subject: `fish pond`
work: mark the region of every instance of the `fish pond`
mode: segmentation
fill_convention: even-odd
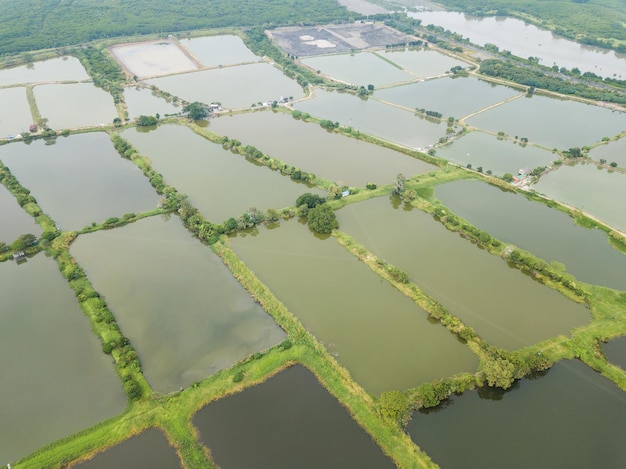
[[[121,384],[115,373],[111,359],[103,353],[98,339],[93,335],[89,323],[78,306],[74,295],[61,275],[54,260],[40,254],[19,265],[12,262],[0,263],[0,355],[4,357],[0,371],[0,416],[0,465],[12,462],[44,445],[119,414],[125,408],[126,400]]]
[[[626,168],[626,137],[623,137],[616,141],[612,141],[607,144],[600,145],[589,151],[589,157],[597,161],[604,159],[609,164],[613,162],[617,163],[618,167],[622,168]]]
[[[612,137],[626,130],[626,113],[574,101],[535,95],[531,98],[523,97],[476,115],[467,120],[468,125],[494,132],[502,132],[511,137],[516,136],[528,138],[530,142],[552,149],[566,150],[575,147],[581,147],[599,142],[604,136]]]
[[[2,212],[2,222],[0,225],[0,242],[4,242],[10,244],[22,234],[31,233],[38,237],[41,233],[41,227],[35,223],[35,219],[22,209],[13,195],[7,190],[5,186],[0,185],[0,205]]]
[[[265,111],[215,118],[210,120],[209,130],[220,135],[224,135],[255,146],[262,151],[282,161],[323,178],[345,185],[363,187],[369,182],[384,184],[392,182],[398,173],[409,175],[420,174],[437,168],[412,157],[380,146],[367,143],[357,139],[326,131],[316,124],[299,121],[284,113]]]
[[[213,402],[198,411],[193,420],[194,425],[198,428],[201,440],[209,449],[214,462],[221,467],[231,469],[273,469],[286,468],[313,469],[328,467],[386,469],[395,467],[371,438],[351,417],[343,406],[323,387],[309,370],[301,366],[295,366],[282,371],[261,384]]]
[[[565,213],[541,204],[531,201],[524,197],[481,182],[465,180],[444,184],[436,187],[435,193],[438,199],[454,213],[464,218],[477,227],[506,243],[512,243],[535,254],[548,262],[557,261],[565,265],[568,271],[579,280],[620,290],[626,290],[626,255],[615,249],[608,242],[606,233],[600,230],[583,228],[575,223],[574,219]]]
[[[159,40],[157,41],[149,41],[118,45],[111,47],[110,50],[120,63],[134,75],[139,78],[143,78],[167,75],[197,70],[198,66],[174,40]]]
[[[154,389],[160,392],[172,392],[230,366],[247,356],[270,347],[282,341],[286,335],[240,285],[216,255],[187,232],[177,217],[166,222],[158,216],[141,220],[123,227],[79,236],[70,247],[70,251],[84,269],[98,291],[104,295],[123,332],[135,347],[142,363],[144,374]]]
[[[290,177],[249,161],[245,157],[223,149],[221,145],[213,143],[197,134],[187,127],[175,125],[160,126],[154,131],[147,133],[131,129],[125,131],[121,134],[142,154],[150,158],[153,168],[164,176],[165,181],[189,197],[192,204],[209,219],[215,222],[221,222],[230,217],[237,217],[252,207],[262,210],[269,208],[279,209],[294,205],[298,196],[306,192],[322,193],[317,189],[311,188],[305,184],[293,181]]]
[[[182,108],[171,103],[153,94],[151,90],[143,88],[136,88],[132,87],[124,89],[124,100],[127,106],[129,119],[133,119],[142,115],[149,116],[153,116],[157,114],[163,115],[181,112]]]
[[[284,75],[275,67],[267,63],[256,63],[252,64],[208,70],[159,78],[147,81],[149,85],[154,85],[163,90],[191,102],[196,101],[209,104],[215,102],[221,103],[224,108],[246,108],[254,104],[271,102],[282,97],[291,97],[298,98],[303,96],[303,91],[296,81],[290,79]]]
[[[545,375],[519,381],[508,392],[487,388],[452,397],[439,407],[426,412],[415,413],[407,429],[412,438],[440,467],[449,469],[473,467],[542,468],[566,467],[571,468],[587,468],[591,467],[618,468],[626,466],[626,402],[625,394],[613,383],[579,361],[563,361],[555,364]]]
[[[337,80],[355,85],[368,87],[367,86],[372,83],[375,87],[414,80],[415,77],[396,66],[382,59],[376,54],[365,52],[354,54],[344,54],[319,56],[302,59],[303,63],[314,70],[319,70],[322,74],[327,75]]]
[[[2,102],[0,109],[0,138],[5,138],[11,135],[15,136],[17,134],[28,132],[33,120],[27,100],[24,87],[15,87],[13,88],[0,89],[0,102]]]
[[[440,157],[463,166],[471,165],[474,169],[482,167],[484,172],[490,170],[496,175],[503,175],[507,173],[515,175],[523,168],[531,170],[540,166],[546,166],[559,157],[553,153],[531,145],[524,145],[508,139],[500,139],[492,135],[478,131],[472,131],[446,145],[436,148],[436,155]]]
[[[75,84],[51,84],[34,87],[33,91],[41,116],[48,119],[48,123],[51,128],[59,130],[110,124],[118,115],[111,95],[103,90],[96,87],[91,83],[77,83]]]
[[[467,68],[468,64],[433,50],[424,49],[418,50],[408,50],[395,50],[375,53],[385,60],[393,63],[402,69],[409,72],[415,76],[424,78],[441,75],[447,73],[451,68],[459,66]]]
[[[107,469],[115,467],[122,468],[144,468],[177,469],[182,467],[179,459],[174,448],[170,446],[164,434],[159,430],[152,428],[96,455],[90,460],[71,466],[76,469]]]
[[[65,81],[79,81],[91,79],[76,57],[64,57],[35,62],[34,63],[9,69],[0,70],[0,86],[6,85],[36,83],[58,82]]]
[[[333,92],[315,89],[315,98],[297,103],[293,106],[301,111],[323,119],[339,122],[342,126],[351,127],[355,130],[362,132],[412,148],[424,148],[437,142],[445,133],[446,125],[440,122],[428,120],[420,116],[416,116],[413,111],[409,111],[384,104],[374,99],[363,99],[347,93]]]
[[[552,198],[573,206],[626,233],[626,207],[623,203],[626,197],[626,175],[618,172],[600,168],[592,164],[577,164],[572,166],[566,165],[544,176],[533,186],[538,192],[543,193]]]
[[[472,77],[448,77],[436,79],[375,91],[374,96],[378,99],[390,102],[413,109],[424,109],[428,111],[435,111],[441,113],[444,118],[453,117],[457,119],[509,98],[521,94],[518,90],[505,86],[497,85]]]
[[[181,39],[180,44],[191,52],[200,63],[206,67],[215,67],[253,62],[257,62],[261,59],[250,51],[245,45],[240,37],[232,35],[219,35],[185,39]]]
[[[478,360],[458,339],[439,324],[430,322],[425,312],[339,245],[334,238],[319,239],[297,220],[290,220],[273,229],[262,228],[258,234],[240,235],[231,239],[233,249],[252,270],[326,347],[350,372],[354,379],[368,391],[377,394],[385,391],[415,387],[421,383],[465,371],[474,371]]]
[[[57,138],[54,144],[48,145],[42,140],[35,141],[28,145],[13,144],[0,147],[0,158],[22,185],[30,190],[44,212],[51,216],[62,230],[74,230],[83,228],[93,222],[102,222],[111,217],[121,217],[126,213],[147,211],[156,208],[158,196],[142,173],[129,161],[122,159],[114,148],[107,134],[100,131]]]
[[[455,233],[448,231],[444,226],[422,211],[401,205],[400,201],[385,196],[346,206],[337,212],[340,230],[349,234],[374,254],[408,273],[414,283],[463,321],[491,344],[509,349],[519,348],[559,334],[566,334],[571,328],[584,324],[590,320],[589,312],[581,305],[573,302],[508,266],[504,260],[478,248]]]

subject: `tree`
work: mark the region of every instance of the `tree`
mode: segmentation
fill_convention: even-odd
[[[515,365],[505,358],[498,357],[486,361],[483,367],[483,372],[487,381],[488,385],[493,387],[495,386],[504,389],[508,389],[512,384],[514,380]]]
[[[381,414],[385,417],[395,421],[402,421],[406,416],[409,409],[409,402],[405,395],[399,391],[389,391],[381,394],[380,401],[380,406]]]
[[[153,116],[149,116],[141,115],[137,120],[137,125],[140,126],[153,126],[157,124],[157,119]]]
[[[324,203],[309,210],[308,215],[308,225],[311,230],[317,233],[324,234],[330,234],[333,230],[338,228],[338,224],[335,213],[331,207]]]
[[[301,205],[305,205],[309,208],[313,208],[326,202],[326,199],[316,194],[308,193],[304,193],[297,198],[296,203],[296,207],[300,207]]]
[[[32,245],[36,242],[37,238],[34,234],[23,234],[18,237],[18,239],[13,242],[11,246],[12,250],[17,251],[22,250]]]
[[[403,193],[405,189],[405,184],[406,180],[404,175],[402,173],[398,173],[394,182],[394,186],[392,192],[394,194],[398,194],[398,195]]]
[[[187,105],[183,108],[183,112],[188,114],[189,118],[195,121],[204,119],[208,116],[210,112],[208,106],[202,103],[198,102],[194,102]]]

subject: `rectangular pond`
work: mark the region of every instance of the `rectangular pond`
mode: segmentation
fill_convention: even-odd
[[[39,83],[67,81],[79,81],[86,80],[90,78],[80,62],[76,57],[65,56],[64,57],[41,61],[9,69],[0,70],[0,86],[16,84]]]
[[[19,266],[12,262],[0,263],[0,353],[3,358],[0,370],[0,464],[4,465],[25,456],[43,445],[76,432],[118,414],[124,410],[126,401],[122,386],[115,373],[111,359],[103,353],[98,339],[93,335],[89,323],[78,306],[74,295],[61,275],[54,261],[41,253]]]
[[[375,98],[413,109],[422,109],[439,112],[446,118],[451,117],[458,119],[477,111],[520,94],[520,91],[501,85],[497,85],[472,77],[446,77],[374,91]]]
[[[0,223],[0,242],[4,242],[9,245],[18,238],[22,234],[30,233],[39,237],[42,231],[40,227],[35,223],[35,219],[20,207],[14,196],[9,191],[6,187],[0,184],[0,212],[2,216],[2,223]]]
[[[482,167],[484,172],[491,170],[494,175],[502,176],[507,173],[515,176],[521,168],[533,169],[540,166],[546,166],[558,158],[556,154],[531,145],[522,145],[507,139],[499,139],[492,135],[478,131],[472,131],[449,143],[436,149],[436,155],[440,157],[463,166],[471,165],[474,169]]]
[[[303,91],[296,81],[289,79],[278,69],[267,63],[256,63],[247,65],[214,69],[148,80],[148,84],[154,85],[161,89],[190,102],[196,101],[208,104],[214,102],[220,102],[225,109],[246,108],[259,102],[271,102],[282,97],[292,97],[297,98],[303,96]]]
[[[322,193],[302,183],[297,183],[287,176],[247,161],[245,157],[223,149],[221,145],[213,143],[195,133],[187,127],[175,125],[166,125],[148,133],[130,129],[122,132],[122,137],[126,139],[142,154],[150,158],[153,168],[164,176],[165,182],[190,197],[190,202],[211,221],[220,223],[231,217],[238,217],[253,206],[263,211],[269,208],[279,209],[294,205],[298,196],[306,192]]]
[[[97,290],[103,294],[122,331],[131,341],[138,353],[146,377],[155,390],[166,393],[178,390],[229,366],[251,354],[273,346],[284,339],[285,334],[240,285],[218,257],[210,249],[191,237],[176,217],[166,222],[158,216],[139,221],[123,227],[79,236],[69,249],[84,269]]]
[[[159,97],[155,96],[150,89],[130,87],[124,89],[124,100],[126,104],[129,118],[134,119],[142,115],[149,116],[153,116],[158,113],[162,117],[168,114],[174,114],[182,111],[182,107],[174,105]]]
[[[477,364],[476,357],[453,335],[440,325],[429,322],[426,313],[414,303],[350,254],[332,238],[320,240],[296,220],[291,220],[274,229],[264,229],[258,234],[231,238],[232,248],[255,273],[300,320],[350,372],[354,379],[371,393],[410,388],[431,380],[448,376],[463,371],[473,371]]]
[[[418,50],[391,50],[376,52],[375,53],[386,60],[392,62],[401,68],[417,77],[425,78],[442,75],[446,73],[452,68],[458,66],[466,68],[469,64],[456,59],[436,51],[425,49]]]
[[[619,172],[599,168],[592,164],[577,164],[572,166],[566,165],[545,175],[532,187],[539,192],[545,194],[549,197],[571,205],[626,233],[626,207],[623,202],[626,197],[626,175]]]
[[[314,70],[319,70],[321,74],[326,75],[336,80],[354,85],[366,87],[372,83],[375,87],[414,80],[414,76],[398,67],[391,64],[375,54],[366,52],[362,52],[355,54],[344,54],[319,56],[302,59],[301,62]]]
[[[579,280],[620,290],[626,290],[626,255],[615,249],[608,242],[606,233],[596,229],[587,229],[580,226],[567,214],[539,203],[532,202],[521,195],[504,191],[496,187],[476,181],[456,181],[435,187],[435,193],[438,199],[452,211],[479,228],[506,243],[512,243],[535,254],[548,262],[557,261],[566,265],[568,271]]]
[[[138,435],[134,436],[98,454],[86,461],[70,466],[76,469],[107,469],[115,467],[122,468],[143,468],[178,469],[182,466],[175,449],[171,446],[162,431],[151,428]]]
[[[28,132],[31,124],[33,124],[33,120],[26,96],[25,88],[21,87],[0,89],[0,102],[2,102],[0,109],[0,140],[9,136]]]
[[[172,39],[163,39],[161,40],[140,42],[118,45],[111,47],[110,50],[114,57],[132,74],[141,79],[151,77],[162,76],[177,73],[193,71],[198,69],[197,63],[188,55],[184,49],[180,47],[177,41]]]
[[[543,376],[519,381],[507,392],[489,388],[467,393],[459,397],[453,397],[441,406],[425,413],[416,413],[408,427],[412,439],[444,469],[466,469],[470,460],[472,467],[542,468],[618,468],[626,466],[626,394],[611,382],[581,362],[558,362]]]
[[[621,112],[579,102],[535,95],[531,98],[524,97],[476,115],[466,120],[469,125],[494,132],[503,132],[508,135],[528,138],[530,142],[552,149],[566,150],[575,147],[581,147],[599,142],[604,136],[612,137],[626,130],[626,114]]]
[[[455,233],[449,231],[429,215],[417,209],[402,208],[399,200],[394,202],[385,196],[346,206],[337,212],[340,230],[350,234],[374,254],[408,273],[412,281],[478,333],[484,339],[492,345],[510,349],[517,349],[559,334],[567,334],[570,329],[590,321],[589,312],[581,305],[542,285],[514,269],[509,268],[505,261],[478,248]]]
[[[55,144],[49,145],[42,140],[35,141],[28,145],[13,144],[0,147],[0,158],[16,177],[22,185],[30,190],[44,212],[48,213],[62,230],[78,230],[94,222],[100,223],[111,217],[120,217],[127,213],[148,211],[156,208],[159,198],[137,166],[119,156],[106,133],[94,132],[57,138]]]
[[[186,39],[180,39],[180,45],[189,50],[198,61],[206,67],[215,67],[240,64],[260,61],[261,59],[249,50],[245,45],[240,37],[233,35],[217,35]]]
[[[343,185],[364,187],[369,181],[378,184],[392,183],[399,172],[408,176],[422,173],[437,169],[437,167],[392,150],[324,130],[318,124],[299,121],[285,113],[268,111],[258,112],[215,118],[210,120],[208,129],[212,132],[240,140],[245,144],[252,144],[262,151],[289,164],[316,175]]]
[[[51,84],[34,87],[33,91],[41,116],[48,119],[48,125],[55,130],[69,129],[110,124],[118,116],[112,96],[100,88],[95,87],[92,83],[76,83],[74,84]]]
[[[618,167],[626,169],[626,137],[623,137],[616,141],[612,141],[607,144],[600,145],[590,150],[589,157],[598,162],[603,159],[609,164],[616,162]]]
[[[326,391],[309,370],[301,366],[295,366],[283,371],[259,385],[210,403],[195,414],[193,422],[199,431],[201,440],[209,449],[214,462],[224,468],[251,468],[260,469],[293,468],[303,469],[334,468],[355,468],[388,469],[396,467],[382,452],[372,439],[350,416],[342,405]]]
[[[296,103],[294,107],[303,112],[308,113],[321,119],[326,119],[339,122],[342,126],[351,127],[356,130],[362,132],[412,148],[425,148],[430,145],[434,145],[445,133],[446,126],[442,123],[435,123],[414,114],[414,112],[386,105],[374,99],[363,99],[347,93],[332,92],[316,89],[314,98]]]

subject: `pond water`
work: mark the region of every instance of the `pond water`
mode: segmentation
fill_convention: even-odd
[[[543,193],[552,198],[573,206],[626,233],[626,208],[623,203],[626,197],[626,175],[601,169],[592,164],[578,164],[573,166],[564,166],[542,177],[534,187],[538,192]]]
[[[31,190],[41,208],[54,219],[58,227],[63,230],[80,229],[94,222],[102,222],[113,216],[120,217],[127,213],[148,211],[156,207],[159,197],[137,167],[117,154],[107,134],[100,131],[57,138],[54,144],[48,145],[42,140],[35,141],[28,145],[13,144],[0,147],[0,158],[25,188]]]
[[[245,45],[240,37],[232,35],[218,35],[187,39],[181,39],[180,44],[191,52],[199,61],[203,65],[207,67],[214,67],[260,61],[260,58],[250,51]]]
[[[221,222],[231,217],[238,217],[253,206],[263,211],[269,208],[279,209],[294,205],[297,198],[304,192],[323,193],[319,190],[294,181],[288,177],[263,166],[257,166],[241,155],[234,154],[196,134],[187,127],[175,125],[161,126],[149,133],[138,132],[134,129],[125,130],[122,134],[140,153],[149,157],[155,170],[163,174],[165,181],[189,197],[192,204],[209,219],[215,222]]]
[[[2,222],[0,225],[0,242],[4,242],[10,244],[22,234],[31,233],[38,237],[41,233],[41,228],[35,223],[35,219],[20,207],[15,198],[6,187],[0,184],[0,208],[2,216]]]
[[[544,468],[587,468],[591,467],[618,468],[626,466],[626,424],[626,395],[614,384],[581,362],[576,361],[556,363],[544,376],[537,379],[524,379],[507,392],[488,389],[469,392],[459,397],[453,397],[443,406],[427,413],[416,413],[407,429],[413,440],[444,469],[467,468],[470,460],[471,467]]]
[[[408,175],[421,174],[438,168],[422,161],[389,149],[322,129],[318,124],[299,121],[284,113],[267,111],[215,118],[209,121],[209,130],[215,133],[238,139],[246,144],[254,145],[262,151],[287,163],[323,178],[343,184],[362,187],[369,182],[384,184],[392,182],[398,173]]]
[[[608,361],[620,367],[626,371],[626,335],[612,340],[605,344],[603,344],[603,350],[606,356]]]
[[[0,70],[0,86],[6,85],[26,83],[39,83],[63,81],[77,81],[86,80],[90,78],[76,57],[66,57],[34,62],[31,64],[8,69]]]
[[[538,203],[532,202],[521,195],[511,193],[478,181],[457,181],[437,186],[435,194],[451,211],[464,218],[477,227],[506,243],[513,243],[550,262],[557,261],[565,264],[569,272],[579,280],[589,283],[602,285],[621,290],[626,290],[626,256],[609,245],[606,233],[597,229],[588,229],[581,227],[567,214]]]
[[[320,339],[366,390],[375,394],[390,390],[414,387],[423,382],[465,371],[473,371],[477,364],[476,357],[441,325],[429,322],[424,311],[350,254],[332,238],[320,240],[296,220],[292,220],[273,230],[262,229],[259,235],[231,238],[232,247],[239,256],[316,337]]]
[[[451,143],[437,148],[436,155],[440,157],[463,166],[471,164],[473,168],[483,167],[484,172],[491,170],[493,174],[501,176],[506,173],[517,174],[520,168],[532,169],[541,166],[547,166],[559,156],[553,153],[531,145],[523,146],[507,139],[499,139],[492,135],[478,131],[472,131],[455,140]]]
[[[147,84],[152,84],[165,91],[191,102],[196,101],[204,103],[220,102],[224,108],[246,108],[257,102],[271,102],[280,98],[292,96],[296,98],[303,96],[303,91],[296,81],[290,79],[284,75],[275,67],[267,63],[257,63],[247,65],[208,70],[148,80]]]
[[[111,47],[110,51],[121,63],[126,68],[137,77],[142,78],[160,76],[197,70],[197,65],[174,40],[164,40],[149,41],[118,45]]]
[[[124,89],[124,100],[127,105],[129,118],[132,119],[139,117],[140,115],[153,116],[158,113],[163,117],[167,114],[174,114],[182,111],[182,108],[154,95],[151,90],[143,88],[136,88],[133,87]]]
[[[491,344],[509,349],[516,349],[559,334],[566,334],[568,330],[589,321],[590,315],[586,309],[508,266],[503,260],[484,251],[447,229],[429,215],[416,209],[408,211],[385,196],[346,206],[337,212],[340,229],[354,237],[374,254],[408,273],[412,281],[463,321]]]
[[[214,462],[221,467],[231,469],[241,468],[270,469],[289,468],[310,469],[338,467],[383,469],[395,467],[370,437],[350,416],[346,410],[317,380],[309,370],[301,366],[295,366],[283,371],[261,384],[213,402],[198,411],[193,420],[194,425],[198,428],[201,440],[210,450]]]
[[[421,50],[395,50],[391,51],[377,52],[381,57],[392,62],[416,76],[424,78],[440,75],[445,73],[455,66],[468,67],[467,63],[453,58],[433,50],[423,49]]]
[[[594,144],[606,136],[612,137],[624,131],[626,127],[626,113],[569,100],[564,100],[535,95],[531,98],[524,97],[479,114],[468,119],[467,123],[472,126],[496,132],[502,131],[511,136],[527,137],[530,142],[545,146],[550,149],[555,148],[562,150]]]
[[[469,38],[471,42],[481,45],[488,43],[495,44],[502,50],[508,50],[515,55],[524,58],[531,56],[541,58],[541,64],[550,67],[555,63],[560,67],[565,67],[569,69],[576,67],[583,72],[589,71],[604,77],[610,77],[616,75],[623,78],[626,67],[626,54],[618,54],[612,51],[582,45],[555,35],[549,31],[541,29],[517,19],[501,17],[473,17],[462,13],[437,11],[431,12],[407,13],[412,17],[421,19],[423,25],[434,24],[458,33]]]
[[[404,82],[408,80],[415,80],[414,76],[383,60],[375,54],[365,52],[361,53],[319,56],[301,59],[304,64],[310,67],[314,70],[320,70],[321,73],[329,76],[336,80],[360,86],[366,86],[372,84],[378,86]]]
[[[151,428],[144,432],[98,454],[88,461],[71,466],[76,469],[107,469],[115,467],[124,468],[147,468],[174,469],[182,467],[179,459],[174,448],[170,446],[164,434],[159,430]]]
[[[114,416],[124,410],[126,399],[110,358],[103,353],[98,339],[93,335],[89,324],[76,302],[74,294],[60,274],[54,261],[40,254],[19,265],[12,262],[0,263],[0,352],[4,359],[0,368],[0,416],[0,464],[6,464],[26,455],[41,446]]]
[[[620,168],[626,168],[626,137],[623,137],[617,141],[612,141],[607,144],[597,146],[589,152],[589,157],[599,162],[601,159],[605,159],[607,163],[616,162]]]
[[[328,119],[334,122],[338,121],[342,126],[351,126],[356,130],[412,148],[424,148],[437,142],[445,134],[446,124],[429,121],[416,115],[412,112],[387,105],[373,99],[364,100],[348,93],[331,92],[315,89],[315,98],[297,103],[293,106],[301,111],[323,119]]]
[[[0,138],[4,138],[8,136],[28,132],[33,120],[26,97],[26,93],[23,87],[0,89],[0,102],[2,102],[0,109]]]
[[[509,87],[494,84],[472,77],[448,77],[375,91],[376,98],[414,109],[422,109],[439,112],[446,118],[451,117],[460,118],[491,105],[520,94],[520,92]]]
[[[191,237],[176,217],[166,222],[160,217],[151,217],[117,229],[102,231],[80,236],[71,246],[71,253],[83,267],[97,290],[104,295],[123,332],[136,348],[146,377],[156,391],[171,392],[189,385],[227,367],[253,353],[271,347],[284,339],[285,334],[240,285],[220,260],[210,249]]]
[[[33,91],[41,116],[48,119],[48,125],[55,130],[66,129],[103,125],[111,123],[118,115],[111,95],[90,83],[80,83],[76,84],[53,84],[34,87]]]

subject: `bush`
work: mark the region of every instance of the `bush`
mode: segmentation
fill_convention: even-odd
[[[339,226],[333,209],[328,205],[324,203],[309,210],[308,215],[308,225],[311,230],[317,233],[324,234],[329,234]]]

